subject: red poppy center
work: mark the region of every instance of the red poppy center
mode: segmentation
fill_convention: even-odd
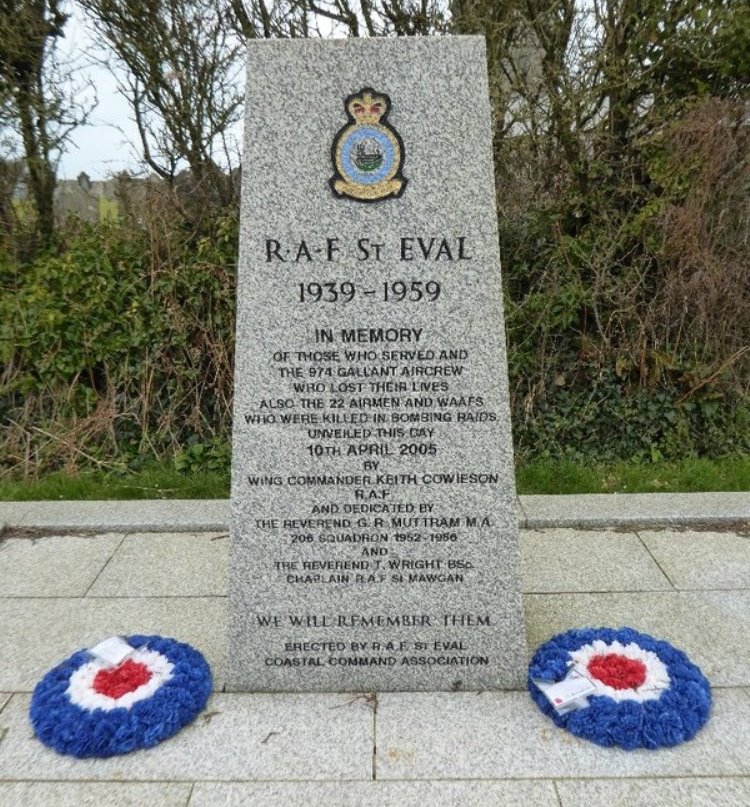
[[[642,661],[614,653],[593,656],[587,666],[588,671],[592,676],[611,688],[618,690],[636,688],[642,685],[646,678],[646,666]]]
[[[115,668],[100,670],[96,675],[93,682],[93,688],[95,692],[116,699],[136,690],[151,679],[152,673],[145,664],[128,659]]]

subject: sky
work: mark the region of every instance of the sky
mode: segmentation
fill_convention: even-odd
[[[58,173],[60,179],[76,178],[81,171],[85,171],[91,179],[103,179],[120,170],[139,170],[139,160],[135,145],[138,139],[137,130],[132,120],[126,100],[118,93],[115,76],[107,69],[94,61],[97,51],[101,50],[96,36],[88,26],[80,9],[69,5],[66,11],[72,15],[65,27],[65,38],[59,45],[61,58],[75,64],[73,79],[82,88],[89,80],[94,86],[98,102],[90,116],[90,123],[76,128],[70,136],[71,140],[61,158]],[[91,91],[86,91],[81,97],[92,97]]]

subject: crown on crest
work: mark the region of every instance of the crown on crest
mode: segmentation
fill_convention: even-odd
[[[347,99],[346,107],[348,112],[357,123],[378,123],[383,116],[388,112],[388,102],[386,98],[369,88],[365,88]]]

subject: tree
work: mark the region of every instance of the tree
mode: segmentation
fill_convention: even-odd
[[[242,99],[239,56],[240,44],[227,25],[219,5],[209,0],[80,0],[95,28],[105,39],[122,68],[121,89],[130,104],[139,133],[145,162],[160,176],[172,184],[186,162],[190,172],[191,193],[197,195],[194,211],[206,205],[228,206],[236,200],[231,167],[231,152],[226,140],[228,129],[239,118]],[[226,165],[220,165],[220,154]]]
[[[59,0],[0,0],[0,110],[0,125],[11,128],[20,137],[29,193],[36,213],[35,227],[43,244],[50,241],[54,228],[53,204],[56,181],[56,158],[67,135],[83,119],[74,115],[74,107],[66,98],[63,81],[55,72],[55,43],[61,37],[68,17],[61,10]]]
[[[353,37],[370,37],[393,35],[425,35],[445,30],[447,3],[440,0],[247,0],[229,0],[230,15],[237,30],[244,38],[287,38],[317,36],[333,33]]]

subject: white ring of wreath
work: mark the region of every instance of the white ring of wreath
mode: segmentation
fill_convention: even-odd
[[[94,680],[99,671],[112,669],[111,665],[99,659],[95,659],[81,666],[72,674],[66,691],[72,703],[89,711],[97,709],[108,711],[118,708],[131,708],[135,703],[150,697],[167,681],[172,678],[173,665],[166,656],[153,650],[143,649],[136,649],[127,659],[145,665],[151,674],[149,681],[132,691],[125,694],[117,699],[95,691],[93,687]]]
[[[572,660],[586,671],[592,658],[600,655],[615,654],[644,663],[646,671],[645,679],[641,685],[635,688],[617,689],[609,686],[593,676],[586,674],[598,690],[592,695],[604,695],[616,701],[634,700],[640,702],[658,699],[664,690],[670,688],[671,680],[666,667],[656,653],[644,649],[632,642],[624,646],[618,640],[611,643],[600,640],[582,646],[569,654]]]

